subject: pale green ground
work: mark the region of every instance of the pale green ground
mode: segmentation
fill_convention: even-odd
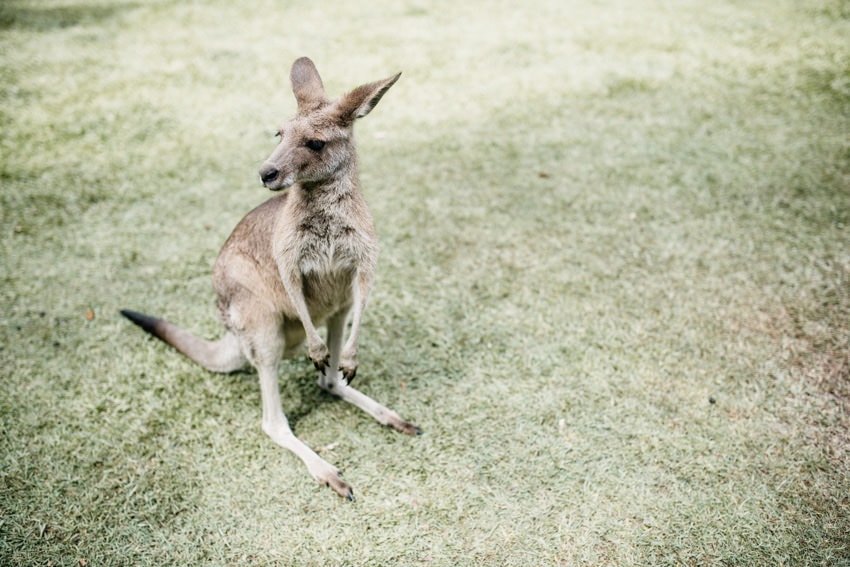
[[[850,463],[848,433],[850,306],[850,9],[846,1],[727,1],[347,2],[48,2],[0,3],[0,563],[8,565],[98,565],[850,565]],[[315,59],[330,94],[403,70],[402,79],[358,128],[362,183],[378,224],[383,254],[361,341],[359,387],[421,426],[426,434],[414,439],[383,429],[362,413],[320,393],[306,358],[281,364],[283,406],[298,434],[344,470],[359,499],[352,505],[310,480],[303,465],[261,434],[259,393],[253,371],[223,376],[205,372],[119,318],[123,306],[165,316],[211,338],[218,332],[209,274],[217,251],[241,215],[270,195],[259,185],[257,169],[273,146],[276,126],[295,109],[286,78],[290,63],[303,54]]]

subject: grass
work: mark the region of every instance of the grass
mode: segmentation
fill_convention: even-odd
[[[316,565],[850,565],[850,230],[850,9],[845,1],[663,2],[407,3],[276,3],[43,1],[0,4],[0,235],[0,558],[9,565],[295,564]],[[362,183],[378,225],[383,254],[361,341],[360,387],[422,427],[427,434],[412,440],[381,428],[356,410],[319,393],[307,358],[281,364],[283,406],[299,436],[344,470],[359,498],[352,506],[310,480],[301,464],[262,435],[255,373],[209,374],[138,332],[116,314],[123,306],[166,316],[208,337],[218,333],[209,273],[218,249],[242,214],[268,197],[256,177],[278,123],[295,109],[286,79],[291,60],[306,53],[316,61],[331,94],[403,70],[402,79],[358,129]]]

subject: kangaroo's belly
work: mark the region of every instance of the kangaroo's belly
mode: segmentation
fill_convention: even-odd
[[[333,240],[329,242],[306,242],[302,250],[298,264],[302,277],[303,294],[312,317],[317,324],[328,316],[350,306],[352,302],[354,276],[357,271],[357,258],[351,249],[343,242]]]

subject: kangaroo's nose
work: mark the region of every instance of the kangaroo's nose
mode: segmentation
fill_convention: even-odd
[[[269,183],[275,179],[279,173],[278,169],[277,169],[272,166],[266,166],[260,170],[260,176],[263,183]]]

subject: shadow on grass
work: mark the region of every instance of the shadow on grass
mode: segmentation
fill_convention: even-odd
[[[297,433],[297,426],[299,422],[324,405],[336,403],[345,404],[345,402],[321,389],[317,383],[316,374],[308,360],[302,364],[297,360],[280,363],[278,371],[278,379],[283,409],[291,428]],[[257,371],[247,364],[243,369],[227,374],[229,386],[243,393],[251,392],[256,394],[256,399],[259,400],[259,381]],[[262,406],[258,403],[256,407],[258,421],[261,416]],[[246,399],[243,403],[251,403]]]
[[[109,19],[122,12],[134,9],[139,5],[135,3],[108,3],[92,5],[52,6],[38,6],[22,5],[16,2],[2,2],[0,6],[0,30],[13,29],[18,29],[38,31],[48,31],[88,24],[95,24]]]

